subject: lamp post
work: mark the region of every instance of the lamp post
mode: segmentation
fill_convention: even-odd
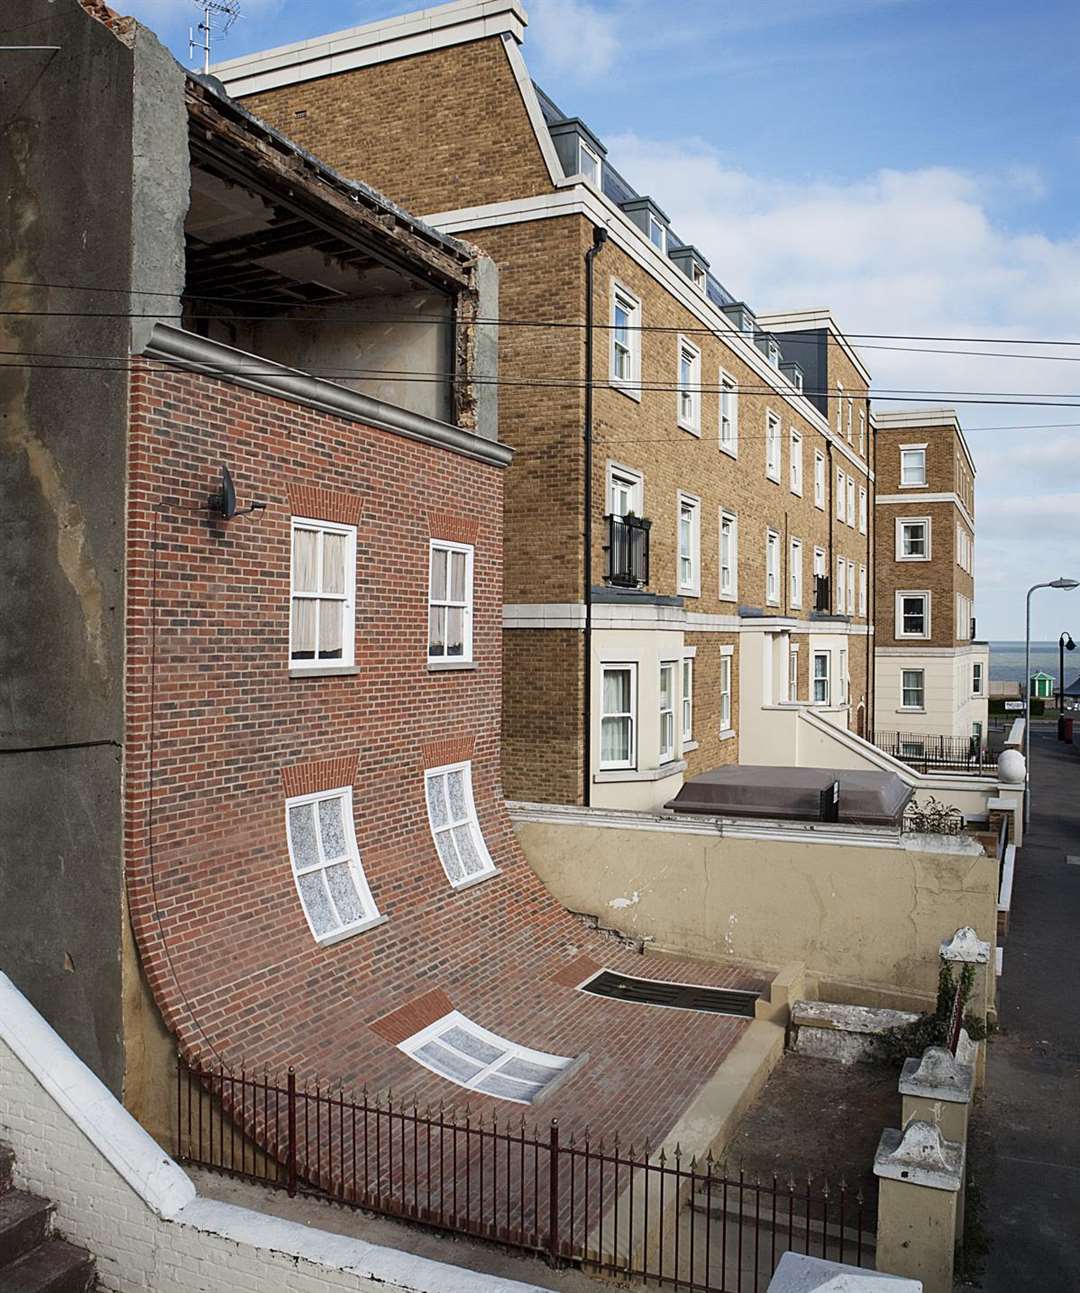
[[[1040,588],[1053,588],[1063,590],[1070,590],[1080,587],[1080,581],[1059,576],[1056,580],[1034,585],[1029,588],[1026,598],[1025,676],[1024,680],[1025,698],[1025,788],[1024,821],[1026,827],[1030,823],[1031,803],[1030,750],[1031,710],[1031,676],[1030,672],[1031,608],[1032,594]]]
[[[1070,634],[1066,631],[1059,636],[1059,677],[1058,700],[1059,723],[1064,712],[1064,654],[1065,650],[1071,651],[1075,649],[1075,643]]]

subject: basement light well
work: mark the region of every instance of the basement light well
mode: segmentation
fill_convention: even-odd
[[[602,970],[578,986],[581,991],[617,1000],[640,1004],[753,1018],[758,992],[712,987],[632,977],[607,970]]]

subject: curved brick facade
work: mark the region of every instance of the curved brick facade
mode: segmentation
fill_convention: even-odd
[[[279,1069],[291,1063],[299,1074],[450,1103],[466,1094],[405,1058],[394,1042],[440,1014],[447,1001],[483,1026],[530,1047],[589,1059],[542,1104],[543,1115],[567,1114],[655,1136],[666,1131],[742,1032],[744,1021],[615,1003],[579,993],[581,957],[661,978],[735,984],[733,971],[657,957],[658,967],[581,928],[544,890],[517,848],[498,784],[501,665],[501,471],[477,460],[201,375],[144,363],[133,376],[129,510],[126,816],[127,879],[132,920],[147,978],[171,1030],[187,1053]],[[355,675],[290,679],[288,668],[290,507],[324,505],[343,518],[351,498],[358,527]],[[367,881],[386,922],[328,947],[315,944],[297,899],[286,845],[284,797],[344,783],[353,785],[356,836]],[[426,664],[427,550],[431,529],[476,537],[474,669],[430,672]],[[450,888],[431,839],[424,798],[424,767],[471,756],[479,822],[499,873],[468,889]],[[220,523],[210,517],[205,502],[223,462],[232,470],[241,506],[265,499],[266,511]]]

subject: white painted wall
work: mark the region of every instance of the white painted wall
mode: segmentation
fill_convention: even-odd
[[[481,1274],[200,1197],[189,1178],[129,1115],[93,1073],[74,1055],[4,974],[0,972],[0,1138],[15,1150],[15,1185],[54,1201],[57,1228],[67,1239],[95,1254],[100,1289],[123,1293],[312,1293],[319,1290],[369,1293],[545,1293],[541,1287]]]
[[[968,650],[938,654],[888,649],[878,650],[876,657],[876,726],[879,731],[894,731],[962,737],[971,736],[974,722],[981,722],[984,735],[987,727],[988,703],[989,647],[975,644]],[[925,708],[921,712],[902,709],[902,674],[904,669],[923,669],[925,679]],[[977,662],[983,665],[984,696],[972,696],[973,665]]]

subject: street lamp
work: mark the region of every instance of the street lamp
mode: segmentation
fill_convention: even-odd
[[[1080,581],[1063,577],[1055,580],[1031,586],[1027,592],[1026,601],[1025,676],[1024,682],[1025,694],[1025,793],[1024,816],[1025,827],[1030,823],[1031,803],[1030,750],[1031,710],[1030,639],[1031,601],[1032,593],[1041,588],[1051,588],[1063,590],[1073,590],[1080,586]]]
[[[1064,713],[1064,650],[1074,651],[1075,643],[1067,631],[1061,634],[1059,638],[1059,678],[1058,701],[1059,723]]]

